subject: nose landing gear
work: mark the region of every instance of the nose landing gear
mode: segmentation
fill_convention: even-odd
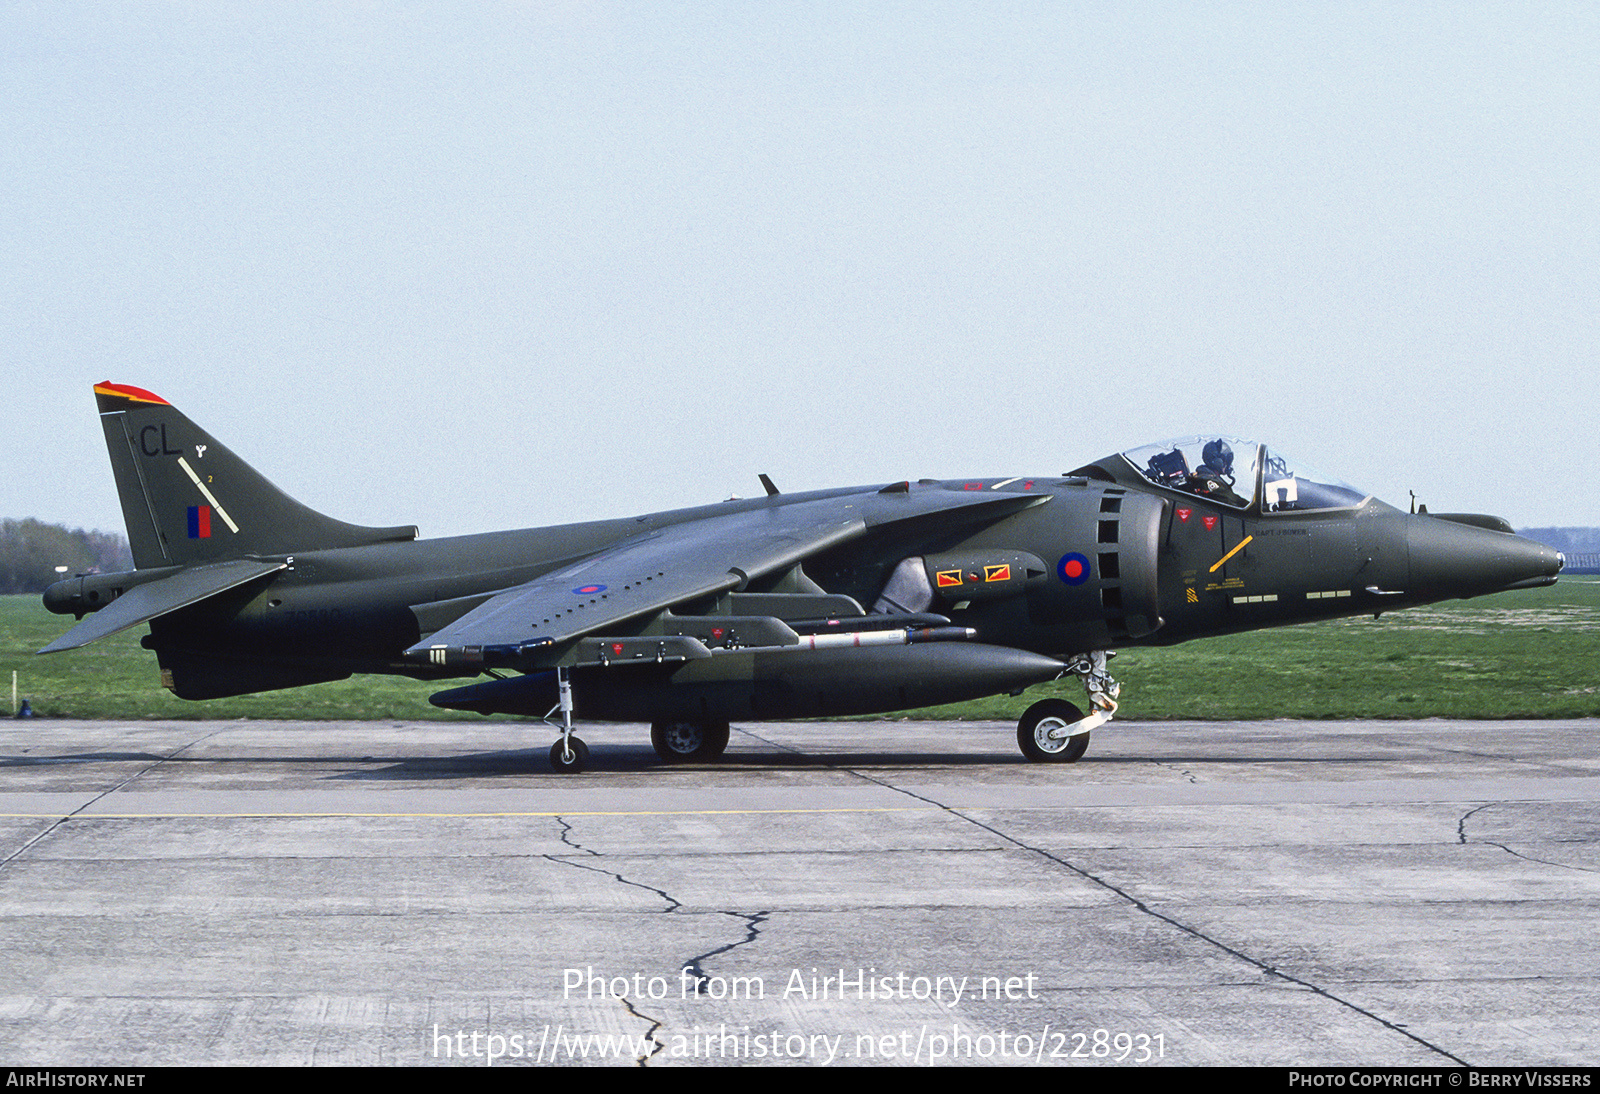
[[[1121,685],[1106,672],[1106,661],[1115,651],[1093,651],[1075,655],[1067,661],[1067,670],[1082,677],[1091,705],[1091,713],[1085,716],[1077,706],[1058,698],[1043,699],[1029,707],[1017,724],[1018,747],[1029,761],[1041,763],[1069,763],[1078,761],[1087,751],[1091,730],[1109,721],[1116,710]]]

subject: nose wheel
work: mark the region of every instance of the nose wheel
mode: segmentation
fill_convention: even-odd
[[[1091,733],[1084,731],[1068,737],[1065,733],[1070,727],[1084,719],[1080,708],[1064,700],[1051,698],[1039,701],[1028,708],[1018,724],[1017,737],[1019,748],[1028,760],[1038,763],[1072,763],[1080,759],[1087,751]]]
[[[1067,660],[1064,676],[1070,673],[1082,678],[1091,705],[1091,713],[1086,717],[1078,707],[1060,698],[1043,699],[1029,707],[1019,722],[1017,734],[1020,749],[1031,762],[1054,763],[1070,763],[1079,760],[1087,750],[1091,730],[1109,721],[1117,710],[1120,685],[1106,670],[1108,658],[1115,656],[1115,651],[1096,650],[1074,655]]]

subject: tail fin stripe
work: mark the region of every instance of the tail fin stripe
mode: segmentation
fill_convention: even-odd
[[[240,529],[212,493],[204,484],[185,458],[180,456],[177,462],[211,506],[227,525],[232,533],[238,534]]]

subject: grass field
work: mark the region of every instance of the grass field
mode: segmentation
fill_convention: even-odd
[[[1550,588],[1451,602],[1410,611],[1205,640],[1169,649],[1129,649],[1115,659],[1111,671],[1123,684],[1121,717],[1137,719],[1388,718],[1536,718],[1600,716],[1600,579],[1569,578]],[[364,677],[330,684],[203,703],[180,701],[159,686],[155,656],[139,647],[142,627],[67,653],[38,657],[33,652],[70,627],[72,619],[48,614],[35,596],[0,597],[0,682],[17,672],[19,692],[40,715],[84,718],[301,719],[477,719],[476,715],[440,711],[426,703],[430,685],[400,678]],[[916,712],[904,716],[1014,719],[1033,699],[1057,693],[1082,706],[1083,688],[1072,680],[1030,689],[1023,698],[1002,697]]]

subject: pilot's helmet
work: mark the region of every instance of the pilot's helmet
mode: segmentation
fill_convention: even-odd
[[[1203,461],[1206,467],[1219,474],[1225,475],[1231,473],[1233,462],[1233,454],[1230,446],[1223,440],[1219,438],[1208,442],[1203,448]]]

